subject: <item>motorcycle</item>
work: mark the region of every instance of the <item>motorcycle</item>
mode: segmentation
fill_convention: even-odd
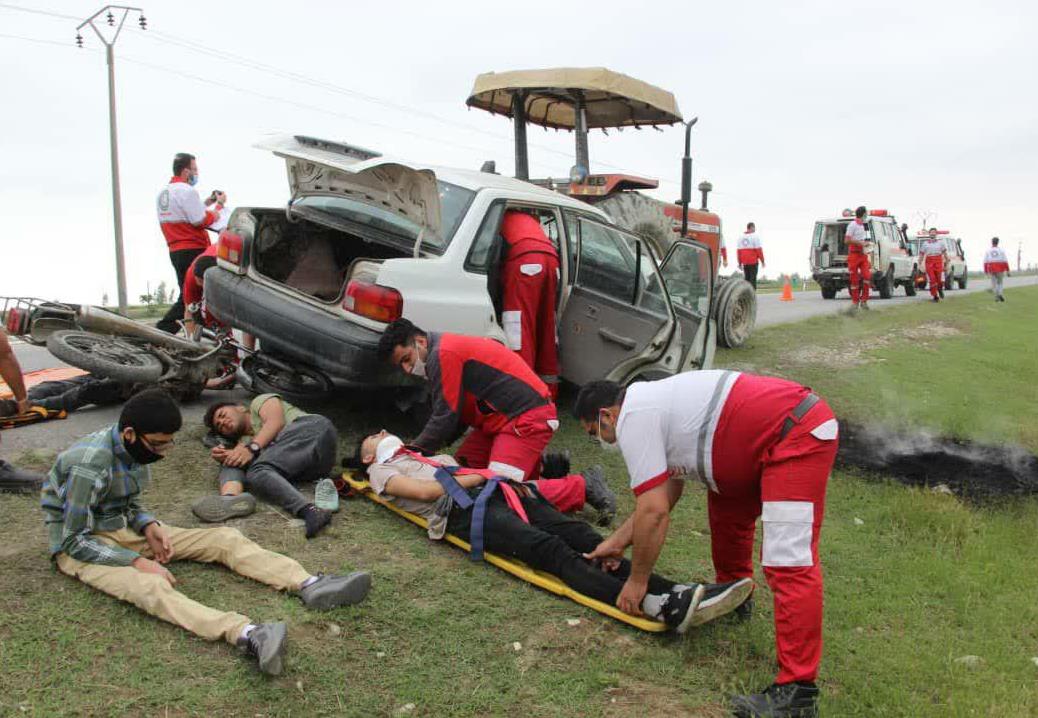
[[[97,376],[128,384],[160,386],[182,401],[196,400],[205,388],[214,384],[233,385],[235,376],[244,373],[248,388],[296,396],[322,394],[331,391],[331,381],[320,372],[290,365],[268,356],[260,355],[236,341],[231,333],[201,329],[191,337],[172,335],[148,325],[95,306],[59,303],[30,298],[11,297],[2,300],[2,317],[8,332],[34,344],[46,346],[49,352],[62,361]],[[239,368],[238,355],[245,356]]]

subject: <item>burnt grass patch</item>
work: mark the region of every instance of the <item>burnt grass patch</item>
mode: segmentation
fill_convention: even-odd
[[[1010,498],[1038,494],[1038,457],[1019,446],[983,444],[960,438],[936,436],[920,432],[896,432],[877,426],[867,426],[841,421],[837,464],[885,478],[892,478],[908,486],[935,488],[943,485],[960,497],[978,503],[996,503]]]

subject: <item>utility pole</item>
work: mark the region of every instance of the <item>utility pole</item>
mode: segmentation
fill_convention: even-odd
[[[82,29],[89,25],[106,48],[109,105],[111,169],[118,301],[119,311],[125,314],[127,307],[127,293],[123,241],[119,173],[115,98],[114,47],[128,15],[132,12],[140,13],[138,23],[142,30],[146,29],[147,24],[141,8],[113,5],[107,5],[82,22],[77,28],[76,42],[78,47],[83,47]],[[94,22],[104,13],[107,26],[116,28],[110,39],[105,36]],[[117,26],[114,11],[121,12]]]

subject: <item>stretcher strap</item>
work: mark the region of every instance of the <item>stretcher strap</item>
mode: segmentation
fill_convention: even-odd
[[[470,531],[471,548],[470,557],[475,561],[481,561],[484,557],[486,512],[489,501],[493,493],[500,488],[509,507],[518,514],[521,519],[528,524],[529,520],[514,489],[501,477],[489,476],[474,502],[466,490],[455,480],[454,475],[461,467],[439,466],[434,474],[437,481],[458,507],[464,510],[472,508]]]

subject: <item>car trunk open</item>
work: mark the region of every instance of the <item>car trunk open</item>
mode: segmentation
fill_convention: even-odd
[[[354,261],[361,258],[380,261],[388,258],[410,256],[409,252],[399,247],[375,241],[303,218],[290,221],[283,210],[255,209],[251,212],[256,221],[252,252],[253,268],[263,276],[323,302],[330,303],[341,301],[351,266]]]
[[[848,222],[818,222],[815,226],[813,241],[814,265],[823,269],[835,267],[846,267],[848,250],[845,238]]]

